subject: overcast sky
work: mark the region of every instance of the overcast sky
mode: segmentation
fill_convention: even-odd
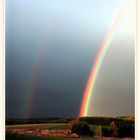
[[[90,70],[94,62],[103,40],[115,17],[119,10],[123,5],[124,1],[120,0],[38,0],[6,0],[6,118],[31,117],[75,117],[78,115],[84,90],[87,82]],[[89,110],[89,115],[102,116],[134,115],[134,97],[135,93],[134,84],[134,45],[135,47],[134,29],[133,0],[128,0],[130,1],[124,17],[116,31],[109,50],[106,55],[100,70],[96,83],[94,92]]]

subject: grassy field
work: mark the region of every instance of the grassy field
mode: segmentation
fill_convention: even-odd
[[[70,129],[70,125],[67,123],[47,123],[45,124],[30,124],[16,125],[8,125],[7,124],[6,129],[11,128],[26,128],[30,129],[31,128],[46,129],[56,129],[54,130],[61,129]]]
[[[46,129],[51,129],[49,130],[53,129],[57,130],[58,129],[70,129],[71,128],[70,124],[66,123],[47,123],[45,124],[29,124],[15,125],[6,125],[6,129],[13,128],[29,128],[27,129],[31,128]],[[89,125],[91,130],[93,130],[99,126],[96,125]]]
[[[31,137],[27,136],[29,137],[25,136],[9,136],[11,137],[7,136],[6,139],[7,140],[96,140],[92,137],[83,137],[77,138],[63,137]]]
[[[7,136],[6,139],[7,140],[98,140],[100,139],[96,139],[92,137],[83,137],[77,138],[63,137],[36,137],[22,136],[9,136],[11,137]],[[136,140],[133,138],[121,138],[123,139],[119,138],[121,139],[117,138],[103,138],[100,140]]]

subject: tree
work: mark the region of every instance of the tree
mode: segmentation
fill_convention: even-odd
[[[112,128],[108,126],[102,126],[101,130],[102,128],[101,132],[102,130],[102,135],[106,137],[108,137],[112,136],[113,132]]]
[[[85,136],[89,136],[93,135],[91,131],[90,132],[90,127],[88,126],[86,122],[76,121],[74,122],[73,122],[71,130],[72,133],[75,133],[79,135],[80,137],[80,135]]]

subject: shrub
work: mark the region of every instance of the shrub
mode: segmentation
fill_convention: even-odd
[[[103,136],[108,137],[109,137],[113,135],[113,131],[111,127],[105,126],[104,125],[101,129],[102,133]]]
[[[78,134],[80,137],[80,135],[85,136],[92,136],[93,134],[94,133],[90,131],[90,127],[88,126],[86,122],[76,121],[72,124],[71,132],[74,133]]]
[[[121,138],[126,137],[130,137],[134,138],[135,134],[135,130],[134,125],[121,125],[120,127],[119,125],[118,132],[118,137]]]

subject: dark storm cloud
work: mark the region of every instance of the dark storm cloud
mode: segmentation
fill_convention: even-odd
[[[15,118],[28,116],[33,117],[76,117],[79,112],[82,97],[90,71],[102,41],[110,25],[111,20],[114,16],[114,8],[118,9],[119,1],[107,2],[109,0],[101,1],[69,1],[50,1],[42,0],[42,2],[32,0],[28,1],[26,0],[22,1],[14,0],[13,1],[7,0],[6,3],[6,118],[15,117]],[[134,82],[134,71],[130,69],[134,63],[128,61],[127,64],[130,70],[127,74],[125,73],[127,66],[123,71],[119,69],[121,74],[125,77],[122,81],[126,82],[125,88],[120,86],[120,91],[124,90],[125,94],[127,92],[127,96],[123,95],[122,98],[126,98],[126,102],[134,103],[134,88],[132,85],[131,92],[128,87]],[[103,115],[107,113],[106,108],[109,108],[108,114],[112,115],[116,115],[121,112],[133,114],[133,109],[129,109],[129,106],[124,105],[124,109],[117,110],[116,114],[111,112],[117,102],[111,107],[112,102],[102,103],[102,94],[99,94],[95,110],[98,115]],[[127,46],[133,47],[133,40],[131,40],[128,46],[126,39],[123,43]],[[99,76],[100,86],[101,92],[105,88]],[[118,91],[113,85],[109,95],[111,99],[111,92]],[[29,96],[32,95],[33,102],[29,103]],[[123,60],[123,56],[118,56],[118,61]],[[126,61],[116,66],[126,65]],[[32,108],[30,114],[28,114],[28,107]],[[117,74],[117,68],[113,64],[114,70]],[[108,86],[114,81],[110,80]],[[130,56],[129,55],[126,51],[126,56]],[[119,99],[120,95],[115,97]],[[110,76],[114,77],[114,73]],[[107,67],[112,67],[112,64]],[[108,5],[104,4],[108,2]],[[127,78],[129,82],[127,82]]]

